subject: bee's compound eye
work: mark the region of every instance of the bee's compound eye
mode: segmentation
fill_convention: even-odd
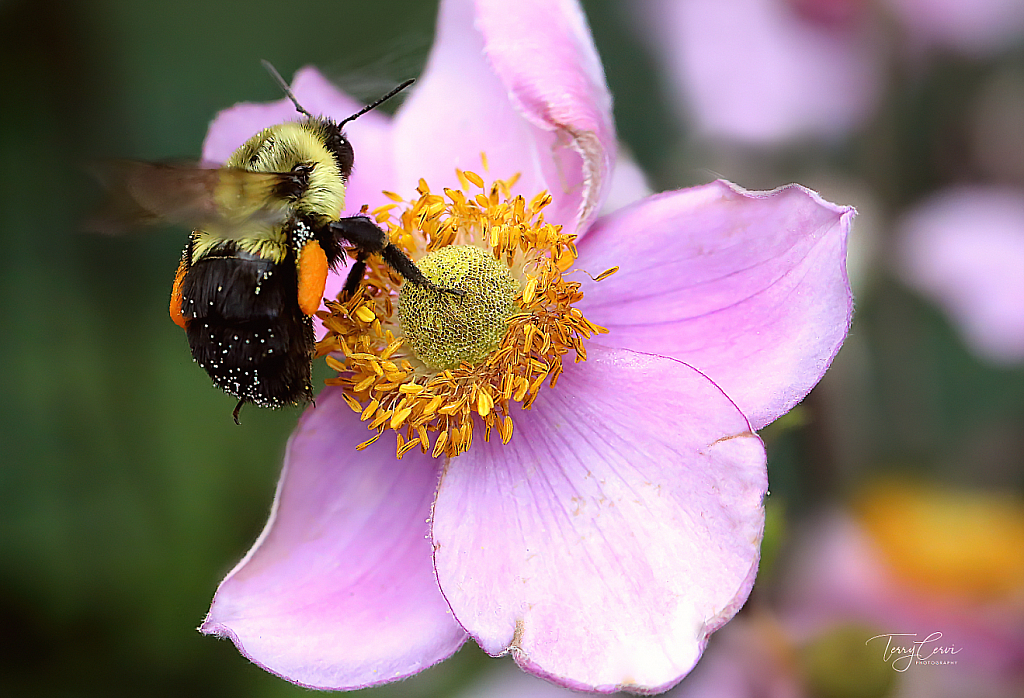
[[[280,184],[277,191],[281,196],[294,199],[299,198],[309,185],[309,179],[314,167],[312,163],[299,163],[293,167]]]
[[[333,153],[342,175],[347,178],[351,172],[354,160],[353,148],[351,144],[343,133],[340,132],[330,138],[328,142],[328,147]]]

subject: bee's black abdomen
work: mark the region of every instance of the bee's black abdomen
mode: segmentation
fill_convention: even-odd
[[[306,349],[313,346],[313,335],[311,323],[304,315],[293,323],[273,323],[250,322],[242,324],[228,323],[214,316],[190,321],[188,329],[188,336],[193,358],[204,368],[215,384],[229,394],[264,407],[277,407],[310,401],[312,397],[310,368],[313,354]]]
[[[182,285],[183,315],[188,320],[187,334],[193,357],[207,372],[215,384],[229,394],[265,408],[305,402],[312,400],[311,369],[314,341],[312,322],[298,307],[295,292],[297,282],[294,263],[290,258],[279,264],[247,253],[228,251],[205,256],[190,267]]]

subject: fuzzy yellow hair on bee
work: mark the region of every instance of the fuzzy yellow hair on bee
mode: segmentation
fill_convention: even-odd
[[[338,153],[327,145],[332,136],[332,124],[326,120],[311,118],[297,122],[286,122],[263,130],[246,141],[226,162],[225,166],[245,169],[255,172],[288,172],[301,163],[309,168],[306,188],[289,204],[301,215],[336,217],[344,207],[348,171],[351,167],[351,156],[338,158]]]

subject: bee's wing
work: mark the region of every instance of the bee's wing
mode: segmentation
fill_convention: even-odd
[[[89,222],[89,228],[97,232],[118,233],[143,225],[164,222],[200,229],[226,238],[241,237],[255,222],[271,225],[284,221],[288,215],[288,202],[276,193],[290,174],[255,172],[234,168],[205,168],[195,164],[167,164],[132,161],[115,161],[92,167],[94,172],[108,191],[109,199],[103,210]]]

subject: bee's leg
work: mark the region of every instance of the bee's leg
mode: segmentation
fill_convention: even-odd
[[[409,257],[399,248],[388,241],[386,233],[365,216],[354,216],[329,223],[328,225],[334,234],[346,240],[366,255],[377,254],[402,277],[409,282],[436,290],[461,296],[464,292],[453,289],[442,289],[426,277]],[[346,282],[346,290],[353,279],[351,272]]]
[[[245,398],[239,399],[239,401],[233,411],[233,418],[236,425],[240,425],[239,415],[240,411],[243,406],[247,401]]]
[[[344,218],[337,221],[330,221],[324,226],[335,239],[343,239],[362,252],[369,254],[379,254],[388,244],[386,233],[382,230],[367,216],[358,215]]]
[[[364,254],[360,254],[356,261],[352,266],[348,274],[342,291],[343,295],[350,298],[354,294],[363,278],[366,266]]]

